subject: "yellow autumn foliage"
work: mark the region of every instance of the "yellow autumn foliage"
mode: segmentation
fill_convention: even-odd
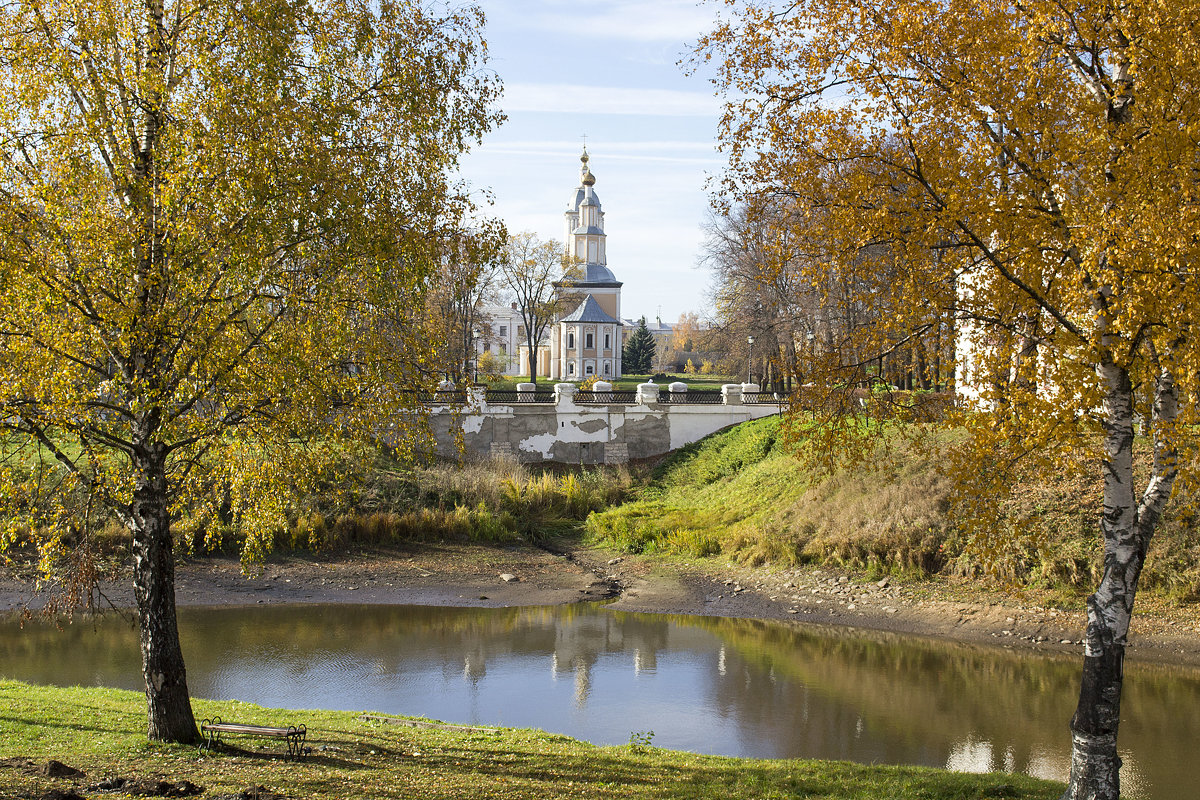
[[[793,369],[821,396],[802,413],[806,441],[824,438],[814,452],[868,458],[889,428],[912,433],[915,404],[891,401],[898,360],[902,378],[954,388],[957,406],[943,419],[961,433],[946,462],[981,552],[1000,550],[992,520],[1018,469],[1069,473],[1099,465],[1091,480],[1104,491],[1100,527],[1105,567],[1090,602],[1084,686],[1075,720],[1071,783],[1065,798],[1117,798],[1120,671],[1138,579],[1159,520],[1178,483],[1196,484],[1200,422],[1200,281],[1194,267],[1200,257],[1200,6],[1196,0],[1073,1],[800,0],[786,3],[727,1],[728,12],[696,49],[696,68],[712,68],[726,102],[721,137],[730,162],[722,184],[724,209],[767,221],[772,233],[759,261],[763,286],[794,286],[812,327],[792,332],[799,349]],[[1133,441],[1138,433],[1148,436],[1152,463],[1148,476],[1134,474]]]
[[[86,547],[103,506],[132,531],[136,594],[143,637],[151,738],[187,742],[196,738],[175,631],[170,520],[186,511],[238,518],[248,559],[259,557],[294,497],[345,442],[370,437],[406,453],[423,437],[412,390],[431,389],[443,367],[426,328],[425,296],[458,232],[468,225],[473,203],[454,175],[460,154],[497,122],[498,78],[484,70],[483,14],[474,7],[441,8],[409,0],[155,0],[66,0],[50,3],[17,1],[0,8],[0,420],[5,458],[0,465],[0,543],[12,542],[17,529]]]

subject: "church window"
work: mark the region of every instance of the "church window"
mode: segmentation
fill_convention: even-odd
[[[507,335],[507,326],[502,324],[499,328],[499,336],[503,337]]]
[[[569,362],[568,367],[568,375],[575,375],[575,366],[574,362]]]
[[[567,332],[567,349],[575,349],[575,334],[572,332]]]
[[[597,243],[594,239],[588,242],[588,256],[587,256],[589,263],[596,263],[598,260],[598,250]]]
[[[585,336],[585,348],[590,349],[594,348],[593,334],[588,332]]]
[[[606,333],[604,340],[604,349],[611,349],[611,334]]]
[[[593,374],[593,368],[591,364],[587,364],[589,365],[586,365],[586,374],[589,375]]]
[[[606,362],[604,365],[604,373],[606,376],[611,374],[611,368],[610,364]]]

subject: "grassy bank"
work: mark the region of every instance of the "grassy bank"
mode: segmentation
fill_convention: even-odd
[[[535,540],[576,529],[590,513],[621,503],[635,479],[627,468],[582,468],[532,467],[509,461],[460,464],[443,462],[420,465],[396,462],[386,451],[364,448],[344,449],[326,477],[317,475],[316,490],[304,495],[267,534],[267,547],[255,544],[252,549],[260,555],[268,550],[317,553],[343,552],[361,547],[396,547],[415,543],[444,541],[495,544],[520,540]],[[228,503],[217,502],[201,508],[187,509],[171,524],[178,552],[196,555],[244,552],[247,535],[241,519]],[[78,540],[79,530],[67,532],[48,558],[66,561],[75,551],[92,553],[111,571],[129,557],[130,533],[110,514],[90,529],[86,543]],[[25,535],[15,537],[16,550],[25,560],[36,559]],[[44,465],[48,481],[62,478],[58,466]],[[67,498],[82,506],[86,498]]]
[[[593,541],[625,552],[677,554],[690,558],[719,557],[754,566],[830,565],[876,576],[987,578],[995,585],[1038,589],[1050,604],[1077,605],[1096,583],[1101,565],[1099,521],[1101,501],[1093,468],[1083,465],[1073,475],[1024,475],[1011,500],[998,506],[994,523],[972,536],[962,531],[952,504],[951,483],[938,469],[937,457],[897,447],[883,457],[831,475],[807,470],[785,447],[779,418],[768,418],[734,427],[678,450],[653,468],[530,467],[512,462],[414,465],[398,463],[383,452],[362,448],[341,453],[345,464],[299,502],[268,535],[270,548],[252,547],[252,551],[342,552],[361,547],[393,547],[425,542],[499,543],[575,535],[581,527]],[[1180,496],[1167,508],[1139,583],[1146,593],[1169,604],[1185,605],[1200,600],[1200,532],[1197,497]],[[183,513],[173,527],[181,552],[196,554],[242,551],[247,537],[237,514],[214,503],[208,512]],[[128,533],[113,519],[92,532],[91,544],[112,571],[128,557]],[[65,539],[56,556],[64,560],[85,549]]]
[[[941,546],[948,540],[947,486],[927,464],[914,460],[889,463],[875,470],[837,473],[831,476],[806,472],[783,445],[779,418],[768,418],[738,426],[683,448],[664,460],[631,501],[592,515],[586,522],[588,532],[597,540],[631,552],[677,551],[695,557],[720,554],[751,565],[825,563],[878,572],[935,572],[945,563]]]
[[[1074,475],[1025,475],[983,536],[966,535],[956,524],[951,481],[939,471],[937,456],[896,446],[884,457],[831,475],[806,469],[785,446],[778,417],[742,424],[675,451],[653,469],[554,467],[535,468],[507,461],[468,464],[398,465],[379,452],[358,471],[361,482],[309,495],[288,523],[274,534],[275,549],[333,553],[360,546],[393,546],[426,541],[498,543],[574,534],[582,527],[593,541],[627,552],[678,554],[689,558],[720,557],[753,566],[830,565],[875,576],[986,578],[999,586],[1028,588],[1048,593],[1047,602],[1076,606],[1095,584],[1101,567],[1100,495],[1085,466]],[[1193,497],[1179,496],[1166,511],[1140,581],[1147,593],[1175,605],[1200,600],[1200,535]],[[177,527],[182,544],[197,553],[212,548],[235,552],[241,541],[236,520],[185,520]]]
[[[594,540],[627,552],[669,552],[691,557],[720,556],[751,565],[831,565],[877,575],[988,577],[1000,584],[1050,591],[1058,602],[1074,604],[1093,587],[1102,564],[1098,526],[1101,504],[1095,482],[1059,475],[1025,475],[982,542],[956,528],[950,480],[940,473],[933,457],[897,448],[884,459],[830,475],[806,471],[784,446],[778,417],[743,424],[685,447],[664,460],[626,502],[589,515],[585,528]],[[1162,522],[1141,579],[1142,588],[1173,602],[1190,603],[1200,598],[1200,535],[1191,497],[1179,497],[1172,504]]]
[[[0,742],[0,799],[60,796],[71,790],[90,797],[87,787],[113,777],[126,778],[130,790],[186,781],[205,788],[201,797],[236,796],[247,788],[265,787],[259,795],[295,798],[531,798],[783,798],[969,800],[1058,797],[1062,786],[1017,775],[969,775],[922,768],[792,760],[747,760],[695,755],[658,749],[638,742],[618,747],[596,747],[567,737],[530,730],[456,730],[418,729],[361,720],[356,712],[276,711],[238,702],[193,701],[197,716],[278,725],[306,723],[313,754],[295,765],[279,759],[280,743],[243,737],[230,742],[238,748],[204,756],[194,747],[152,744],[146,741],[144,699],[139,693],[102,689],[56,689],[0,680]],[[86,773],[82,776],[55,779],[40,773],[51,758]],[[128,791],[103,794],[107,797],[135,796]]]

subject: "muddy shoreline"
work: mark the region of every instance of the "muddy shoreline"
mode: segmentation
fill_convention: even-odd
[[[245,577],[236,558],[183,559],[176,568],[176,594],[179,607],[314,603],[406,604],[487,607],[547,605],[606,600],[619,611],[739,617],[862,629],[945,639],[980,645],[1082,655],[1084,613],[1026,605],[1018,598],[967,597],[934,583],[909,584],[890,580],[872,581],[826,568],[783,570],[740,568],[711,560],[684,562],[618,554],[564,543],[544,549],[527,546],[489,547],[452,544],[420,545],[410,550],[365,551],[326,560],[275,554],[254,575]],[[1200,618],[1190,613],[1160,613],[1136,611],[1128,656],[1131,660],[1200,668]],[[42,606],[47,595],[33,595],[28,570],[7,568],[0,572],[0,613]],[[127,608],[134,604],[129,581],[102,584],[99,605]]]

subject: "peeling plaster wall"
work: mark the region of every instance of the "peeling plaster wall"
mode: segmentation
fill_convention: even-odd
[[[432,422],[441,456],[457,457],[453,427],[458,427],[468,457],[485,458],[496,452],[510,453],[519,460],[528,462],[549,461],[588,464],[612,463],[664,454],[731,425],[779,413],[777,405],[674,405],[654,403],[639,405],[579,405],[567,400],[555,404],[505,405],[474,404],[463,411],[444,407],[432,409]]]

